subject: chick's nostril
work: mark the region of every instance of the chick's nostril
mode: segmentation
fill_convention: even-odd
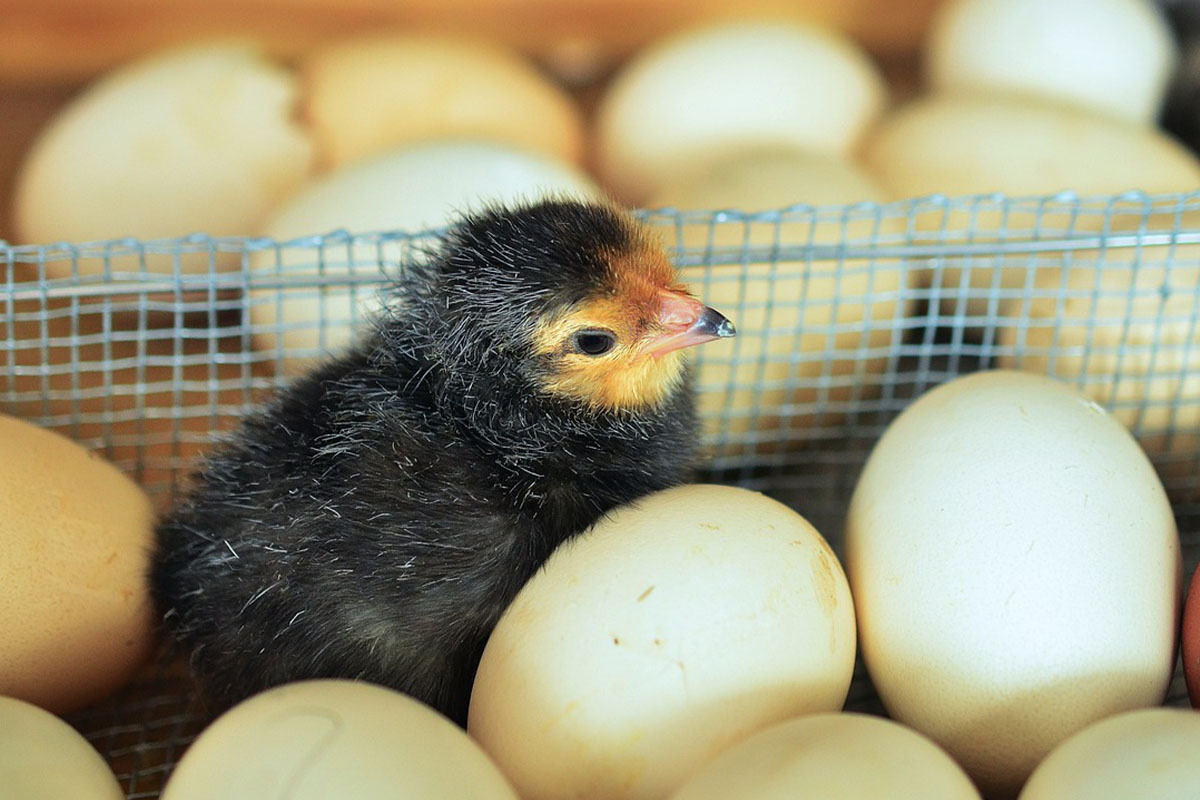
[[[660,293],[660,306],[658,314],[658,322],[666,328],[685,329],[693,326],[702,315],[705,308],[699,301],[684,294],[665,290]]]

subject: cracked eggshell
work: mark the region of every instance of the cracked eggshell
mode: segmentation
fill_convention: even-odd
[[[854,592],[863,658],[889,716],[931,737],[960,762],[988,797],[1012,797],[1039,761],[1057,744],[1094,721],[1121,711],[1162,703],[1174,664],[1181,577],[1180,545],[1171,508],[1154,468],[1127,430],[1100,407],[1056,380],[1020,372],[992,371],[961,377],[924,394],[892,423],[870,455],[852,499],[846,526],[846,564]]]
[[[162,800],[256,800],[287,797],[291,800],[325,800],[335,798],[430,800],[465,797],[474,800],[518,800],[494,764],[460,728],[427,706],[403,694],[368,683],[345,680],[313,680],[287,684],[259,694],[234,707],[211,724],[189,748],[176,767],[162,795]]]
[[[297,94],[296,79],[283,68],[269,62],[252,42],[222,41],[171,49],[130,64],[107,75],[68,105],[38,137],[22,165],[15,194],[15,222],[23,243],[80,242],[128,237],[147,239],[202,233],[215,236],[250,235],[266,214],[301,185],[309,174],[313,151],[308,135],[292,116]],[[178,259],[183,272],[207,272],[211,267],[208,252]],[[177,259],[166,255],[145,259],[147,270],[172,273]],[[66,258],[45,264],[50,278],[69,276],[72,262]],[[80,260],[79,271],[92,274],[105,269],[102,257]],[[237,254],[217,255],[216,268],[236,269],[241,262]],[[141,269],[142,264],[135,255],[114,262],[113,269]]]
[[[850,684],[856,649],[852,601],[840,564],[820,534],[793,510],[756,492],[724,486],[691,485],[658,492],[611,513],[589,531],[559,548],[510,605],[487,644],[474,686],[467,729],[494,758],[525,800],[571,797],[663,798],[723,748],[773,723],[803,714],[841,709]]]
[[[112,771],[102,757],[82,735],[60,718],[34,705],[9,697],[0,697],[0,783],[5,800],[122,800],[126,796]]]

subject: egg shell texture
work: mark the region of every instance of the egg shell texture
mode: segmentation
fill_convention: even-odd
[[[854,713],[808,715],[770,727],[729,748],[691,777],[670,800],[795,800],[800,797],[829,800],[979,800],[979,793],[959,766],[929,739],[889,719]]]
[[[854,669],[855,635],[851,598],[840,564],[818,533],[790,508],[756,493],[731,487],[685,486],[652,495],[614,512],[587,533],[561,547],[511,604],[487,645],[473,690],[468,729],[495,758],[525,800],[571,797],[662,798],[723,747],[771,723],[807,712],[840,710]]]
[[[153,644],[153,615],[145,576],[152,544],[153,509],[144,492],[116,468],[63,436],[0,414],[0,562],[3,571],[0,598],[0,694],[14,696],[59,713],[74,710],[119,688],[147,658]]]
[[[1200,795],[1200,714],[1188,709],[1155,708],[1138,710],[1116,715],[1091,725],[1062,743],[1037,767],[1020,795],[1020,800],[1127,800],[1131,798],[1152,798],[1156,800],[1193,800]]]
[[[320,680],[292,683],[258,694],[225,713],[201,733],[175,768],[162,795],[162,800],[257,800],[286,797],[290,800],[328,800],[333,797],[360,800],[518,800],[495,766],[458,727],[428,707],[403,694],[367,683],[344,680]]]
[[[1180,548],[1170,505],[1151,464],[1126,430],[1102,409],[1056,381],[1020,372],[992,371],[962,377],[926,393],[891,424],[871,454],[852,499],[846,527],[846,559],[855,598],[863,657],[889,715],[928,735],[949,751],[987,793],[1011,797],[1041,758],[1061,740],[1102,716],[1162,702],[1173,669],[1180,580]]]
[[[72,727],[54,715],[34,705],[9,697],[0,697],[0,793],[7,800],[124,800],[125,796],[112,771],[97,751]]]

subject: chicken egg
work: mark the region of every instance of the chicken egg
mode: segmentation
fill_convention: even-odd
[[[62,436],[8,416],[0,415],[0,559],[5,575],[0,590],[0,694],[22,699],[57,713],[67,713],[106,696],[127,682],[153,648],[153,616],[146,577],[153,540],[154,513],[145,493],[115,467]]]
[[[1032,92],[1142,124],[1154,125],[1176,60],[1176,48],[1165,18],[1155,3],[1144,0],[954,0],[943,5],[932,22],[927,48],[927,72],[930,85],[937,90],[1011,90]]]
[[[1054,749],[1036,768],[1020,795],[1020,800],[1127,800],[1131,798],[1153,798],[1157,800],[1190,800],[1200,796],[1200,760],[1196,755],[1200,748],[1200,714],[1190,709],[1155,708],[1132,711],[1112,716],[1083,729]]]
[[[509,203],[555,196],[597,200],[602,196],[590,179],[572,165],[510,146],[486,141],[457,140],[432,142],[401,148],[353,163],[311,184],[274,213],[261,232],[279,242],[338,231],[415,233],[448,225],[464,211],[491,203]],[[257,280],[291,280],[286,288],[252,290],[249,309],[257,349],[275,352],[284,372],[302,372],[315,356],[339,349],[349,342],[366,317],[381,306],[379,290],[385,282],[385,272],[410,259],[422,257],[412,241],[402,237],[380,243],[333,241],[318,250],[313,244],[257,251],[250,263]],[[319,278],[314,286],[293,277],[301,273]],[[355,285],[355,277],[369,280]]]
[[[489,758],[458,727],[428,707],[403,694],[367,683],[344,680],[315,680],[287,684],[257,695],[232,708],[206,728],[180,759],[163,792],[161,800],[258,800],[285,796],[290,800],[327,800],[331,798],[434,800],[461,798],[475,800],[518,800],[515,794]]]
[[[408,143],[450,137],[477,137],[541,152],[567,162],[579,162],[583,153],[583,128],[580,113],[566,92],[543,76],[518,53],[485,41],[414,34],[397,34],[354,38],[317,48],[302,61],[301,72],[305,88],[304,111],[324,164],[330,169]]]
[[[103,758],[75,729],[56,716],[34,705],[9,697],[0,696],[0,783],[5,800],[124,800],[126,795]]]
[[[666,38],[633,57],[618,74],[599,103],[596,126],[598,169],[607,187],[627,202],[641,203],[657,189],[704,164],[752,148],[790,146],[847,156],[885,104],[885,87],[878,69],[853,42],[834,32],[796,23],[747,21],[706,26]]]
[[[887,116],[873,133],[865,147],[864,162],[868,170],[894,198],[1002,194],[1012,198],[1045,196],[1067,191],[1081,197],[1116,194],[1136,190],[1150,194],[1184,192],[1200,188],[1200,162],[1180,144],[1153,129],[1039,98],[1007,95],[951,93],[918,99]],[[914,213],[912,222],[918,229],[945,231],[947,238],[970,235],[974,242],[995,238],[1026,238],[1035,228],[1042,237],[1097,231],[1106,226],[1106,215],[1079,213],[1074,203],[1033,202],[1009,207],[1004,213],[962,205],[952,208],[934,206]],[[941,313],[984,316],[997,290],[1021,290],[1027,275],[1024,261],[1015,264],[992,254],[946,262],[939,281],[944,288]],[[968,288],[967,303],[959,305],[964,295],[962,287]]]
[[[21,168],[13,204],[19,240],[26,243],[80,242],[127,237],[148,239],[200,233],[221,236],[252,234],[266,214],[307,180],[313,151],[307,133],[291,117],[297,91],[295,79],[285,70],[268,62],[254,45],[242,42],[217,42],[172,49],[134,62],[107,75],[64,108],[37,137]],[[108,260],[111,269],[199,272],[239,267],[237,254],[218,254],[212,264],[208,252],[176,257],[169,254],[136,254]],[[46,261],[47,277],[64,277],[72,273],[72,259]],[[81,273],[99,273],[107,267],[104,257],[77,259]]]
[[[931,737],[963,766],[986,796],[1012,797],[1039,761],[1058,743],[1099,718],[1162,702],[1173,671],[1180,590],[1180,545],[1170,504],[1151,464],[1127,430],[1101,408],[1054,379],[1020,372],[990,371],[960,377],[924,394],[890,424],[868,459],[852,499],[846,523],[846,563],[854,595],[864,662],[889,716]]]
[[[794,800],[798,798],[821,798],[827,800],[979,800],[979,794],[963,770],[929,739],[891,720],[857,713],[817,713],[774,725],[727,749],[691,777],[677,792],[671,795],[671,800]]]
[[[504,613],[486,646],[473,688],[467,729],[496,760],[524,800],[599,796],[607,800],[663,798],[723,748],[773,723],[805,713],[840,710],[846,698],[855,659],[855,626],[850,595],[840,564],[819,533],[790,508],[755,492],[725,486],[693,485],[661,491],[612,512],[589,531],[559,547]]]
[[[698,404],[710,440],[725,443],[718,455],[737,455],[747,448],[760,452],[775,448],[775,441],[802,443],[798,428],[837,425],[837,405],[868,400],[887,364],[887,357],[859,356],[859,350],[883,351],[902,335],[901,323],[911,309],[912,301],[901,297],[911,274],[896,262],[835,258],[786,260],[684,268],[683,275],[693,292],[737,321],[738,337],[706,346],[697,372]],[[805,203],[812,211],[748,222],[685,222],[675,228],[678,244],[700,254],[709,250],[811,245],[861,244],[904,235],[903,219],[885,219],[878,205],[887,195],[855,165],[840,157],[789,150],[764,150],[740,154],[665,187],[652,196],[649,206],[682,209],[734,209],[752,214]],[[817,207],[864,204],[861,214],[820,214]]]

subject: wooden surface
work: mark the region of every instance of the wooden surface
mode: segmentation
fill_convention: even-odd
[[[0,0],[0,85],[75,85],[133,57],[174,42],[205,36],[247,34],[262,38],[277,54],[288,56],[322,40],[389,27],[456,32],[505,41],[567,70],[609,66],[638,47],[672,30],[707,20],[751,16],[799,16],[843,31],[880,56],[914,51],[939,0],[169,0]]]

